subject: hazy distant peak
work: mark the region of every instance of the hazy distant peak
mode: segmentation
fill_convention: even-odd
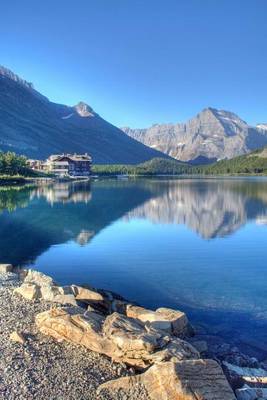
[[[261,124],[257,124],[256,127],[259,129],[263,130],[267,130],[267,123],[259,123]]]
[[[84,102],[80,101],[77,105],[74,106],[74,108],[78,114],[82,117],[90,117],[95,115],[94,111],[89,105]]]
[[[32,83],[25,80],[20,77],[14,73],[9,69],[5,67],[0,65],[0,76],[6,77],[20,84],[29,89],[34,89],[34,87]]]

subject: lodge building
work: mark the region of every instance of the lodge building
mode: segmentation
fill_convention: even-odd
[[[75,154],[71,154],[51,155],[47,160],[43,162],[36,160],[28,160],[29,167],[36,170],[40,170],[54,174],[60,177],[67,177],[65,176],[74,177],[86,177],[90,176],[91,172],[92,159],[87,153],[81,155]]]

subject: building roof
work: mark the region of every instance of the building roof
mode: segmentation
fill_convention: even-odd
[[[52,155],[47,159],[50,161],[60,161],[67,158],[72,161],[90,161],[92,160],[91,156],[90,156],[86,153],[84,154],[66,154],[56,155]]]

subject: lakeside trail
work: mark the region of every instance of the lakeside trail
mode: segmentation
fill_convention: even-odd
[[[205,358],[208,353],[205,345],[191,338],[192,330],[185,314],[179,311],[161,308],[155,311],[148,310],[128,303],[120,297],[110,292],[76,286],[60,287],[50,277],[33,270],[13,270],[13,266],[0,264],[0,400],[7,400],[84,400],[195,400],[232,400],[237,399],[226,378],[225,373],[239,400],[267,399],[267,372],[261,368],[250,368],[249,361],[244,366],[244,358],[238,353],[239,364],[235,365],[225,362],[223,374],[222,366],[224,362],[215,357],[217,361]],[[252,390],[254,397],[247,397]],[[199,348],[199,353],[193,345]]]

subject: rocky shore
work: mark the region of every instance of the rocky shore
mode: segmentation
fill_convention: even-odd
[[[212,347],[198,335],[195,335],[186,315],[181,311],[162,308],[152,311],[129,303],[116,294],[87,286],[83,287],[75,285],[62,287],[56,284],[53,279],[37,271],[16,269],[10,265],[0,264],[0,318],[1,322],[0,335],[0,399],[58,399],[157,400],[201,399],[206,400],[246,400],[267,399],[267,372],[264,364],[220,343]]]

